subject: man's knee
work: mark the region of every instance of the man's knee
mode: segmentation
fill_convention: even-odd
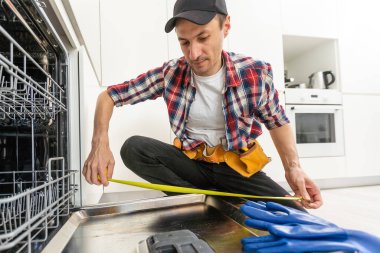
[[[130,137],[125,141],[120,150],[120,155],[125,165],[128,166],[133,159],[136,159],[138,153],[140,153],[142,149],[142,146],[141,148],[143,141],[141,140],[145,137],[139,136],[134,136]]]

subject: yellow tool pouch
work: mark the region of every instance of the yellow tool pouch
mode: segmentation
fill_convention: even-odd
[[[248,178],[257,172],[263,169],[265,165],[271,161],[271,158],[267,157],[259,143],[255,140],[251,145],[252,145],[246,152],[239,154],[231,151],[227,151],[224,155],[224,160],[230,167],[243,176]]]
[[[255,140],[250,146],[248,150],[243,153],[237,153],[233,151],[225,151],[221,145],[215,147],[209,148],[204,143],[192,150],[186,150],[182,152],[191,159],[204,161],[212,163],[216,163],[225,162],[230,167],[240,174],[245,177],[249,177],[262,169],[271,159],[267,157],[259,143]],[[176,148],[182,149],[182,145],[181,141],[177,138],[175,138],[173,144]]]

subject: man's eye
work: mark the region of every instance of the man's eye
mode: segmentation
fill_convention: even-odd
[[[200,37],[199,39],[200,41],[204,41],[208,39],[208,36],[204,37]]]
[[[185,42],[181,42],[181,43],[182,46],[186,46],[190,43],[187,41]]]

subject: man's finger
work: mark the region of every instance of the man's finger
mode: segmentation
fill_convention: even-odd
[[[112,178],[113,173],[115,164],[115,161],[113,160],[111,160],[108,165],[107,168],[107,182],[108,180],[108,179]]]
[[[101,184],[105,185],[103,186],[108,186],[109,183],[108,182],[107,178],[105,174],[105,167],[103,167],[103,170],[101,167],[98,171],[98,176],[99,174]]]
[[[100,183],[98,179],[98,168],[100,167],[98,162],[97,164],[96,162],[96,165],[92,166],[91,169],[91,180],[93,184],[100,185]]]
[[[318,194],[313,195],[313,199],[311,203],[309,205],[311,206],[309,207],[315,209],[320,207],[321,205],[322,207],[323,202],[322,197],[320,193],[316,193]]]
[[[85,162],[82,170],[82,174],[85,178],[86,175],[87,167],[87,162]]]
[[[300,193],[304,201],[310,202],[311,200],[310,196],[306,189],[305,183],[306,182],[302,181],[300,182],[299,182],[297,186],[298,186],[299,193]]]
[[[88,163],[87,166],[86,173],[85,177],[87,182],[91,184],[92,184],[91,177],[91,163]]]

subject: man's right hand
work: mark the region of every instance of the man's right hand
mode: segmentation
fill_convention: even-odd
[[[112,115],[114,104],[112,99],[107,92],[107,89],[100,94],[98,98],[95,112],[94,125],[94,129],[92,141],[92,148],[90,153],[86,161],[85,161],[82,173],[88,183],[98,185],[103,184],[104,186],[108,186],[108,179],[112,177],[115,161],[112,153],[109,146],[108,130],[110,119]],[[100,177],[100,181],[98,180],[98,176]]]
[[[93,139],[92,147],[91,151],[87,159],[84,164],[82,173],[88,183],[92,184],[108,186],[109,182],[108,183],[108,178],[112,178],[115,162],[113,155],[110,149],[108,140],[108,136],[95,141]],[[100,177],[100,181],[98,180],[98,176]]]

